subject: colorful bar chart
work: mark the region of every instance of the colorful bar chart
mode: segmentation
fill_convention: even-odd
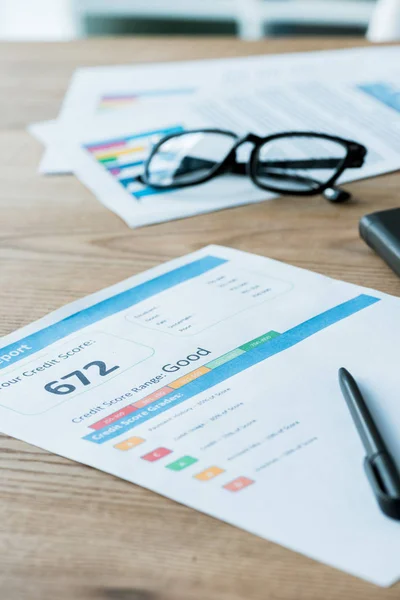
[[[369,83],[361,84],[356,87],[362,91],[380,102],[386,106],[393,109],[398,112],[400,112],[400,88],[398,84],[386,82],[371,82]]]
[[[140,100],[159,99],[165,97],[183,96],[192,94],[196,91],[195,88],[177,88],[173,89],[161,89],[141,90],[137,90],[133,92],[115,93],[111,93],[101,96],[98,105],[98,110],[102,111],[122,109],[136,105]]]
[[[310,319],[295,326],[280,334],[275,331],[270,331],[211,361],[205,365],[202,370],[197,369],[193,371],[197,375],[193,378],[190,373],[163,387],[161,398],[155,398],[154,393],[130,405],[135,409],[132,414],[117,419],[110,425],[103,425],[103,421],[99,421],[90,426],[94,431],[82,438],[86,440],[98,444],[102,444],[120,435],[193,397],[198,394],[267,359],[294,346],[330,326],[376,303],[380,299],[368,295],[362,294],[315,316]],[[144,401],[146,409],[141,410]],[[151,410],[147,409],[151,404]]]
[[[183,131],[182,125],[175,125],[167,128],[159,129],[106,140],[98,141],[86,144],[82,147],[90,154],[94,160],[106,170],[109,176],[113,178],[117,184],[124,188],[126,192],[138,199],[148,196],[159,194],[160,190],[156,190],[141,183],[137,178],[143,171],[143,166],[153,147],[165,136]],[[166,192],[161,190],[162,193]]]

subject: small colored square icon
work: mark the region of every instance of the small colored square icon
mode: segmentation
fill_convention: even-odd
[[[254,480],[252,480],[246,477],[241,476],[226,484],[222,487],[225,489],[232,492],[236,492],[239,491],[252,484],[255,483]]]
[[[114,449],[115,448],[119,450],[126,451],[131,449],[141,444],[145,441],[143,438],[139,437],[132,437],[125,440],[123,441],[114,445]]]
[[[218,467],[214,466],[208,468],[194,476],[197,479],[201,481],[207,481],[212,479],[220,474],[224,472],[224,470]]]
[[[141,458],[145,460],[150,462],[154,462],[161,459],[171,453],[172,453],[172,451],[166,448],[162,447],[160,447],[147,454],[143,455]]]
[[[174,471],[180,471],[188,467],[197,462],[199,460],[195,458],[190,456],[184,456],[170,464],[166,465],[166,469],[167,468]]]

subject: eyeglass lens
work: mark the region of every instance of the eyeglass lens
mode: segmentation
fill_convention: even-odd
[[[341,166],[347,152],[346,148],[341,144],[332,140],[308,135],[291,136],[287,135],[270,140],[259,147],[252,165],[253,176],[260,185],[282,192],[311,192],[326,184]],[[168,187],[180,184],[195,184],[206,179],[227,156],[237,141],[235,137],[225,133],[205,131],[200,131],[174,136],[164,141],[153,155],[148,165],[147,176],[147,184]]]
[[[346,148],[339,143],[327,139],[309,136],[286,136],[266,142],[259,148],[253,168],[253,173],[256,179],[261,185],[287,192],[303,192],[312,191],[321,187],[338,171],[347,153]]]
[[[152,158],[148,166],[147,179],[148,184],[168,187],[178,183],[196,183],[205,179],[226,157],[232,149],[237,139],[229,134],[208,132],[194,132],[172,137],[161,144]]]

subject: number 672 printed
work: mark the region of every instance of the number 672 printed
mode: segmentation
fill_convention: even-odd
[[[82,367],[82,370],[75,370],[63,376],[59,380],[51,381],[44,386],[44,389],[48,392],[59,395],[66,395],[74,392],[77,388],[77,386],[87,386],[95,381],[97,382],[99,377],[106,377],[120,368],[118,364],[110,368],[107,367],[105,362],[100,360],[96,360],[90,362]],[[71,383],[60,383],[60,380],[65,381],[75,378],[74,385]],[[87,372],[87,376],[84,372],[83,371]]]

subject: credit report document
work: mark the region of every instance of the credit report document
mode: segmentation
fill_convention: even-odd
[[[61,309],[39,321],[2,339],[0,354],[0,423],[3,432],[45,449],[128,480],[233,525],[382,586],[393,584],[400,576],[400,524],[381,514],[362,468],[364,452],[339,387],[337,371],[343,365],[354,374],[399,467],[400,456],[400,405],[398,395],[398,342],[400,335],[400,299],[261,257],[218,246],[212,246],[150,270]]]

